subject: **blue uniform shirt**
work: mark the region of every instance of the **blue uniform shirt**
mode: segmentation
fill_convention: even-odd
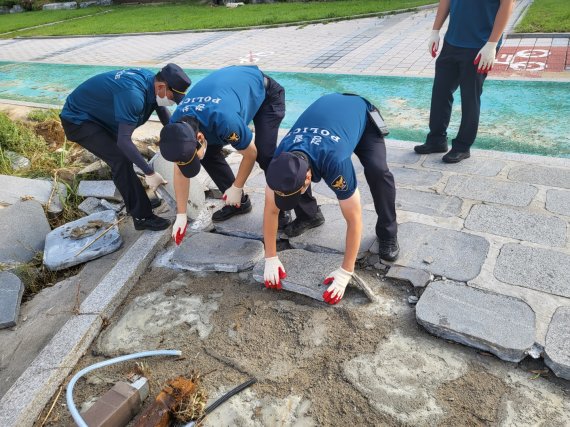
[[[496,16],[500,5],[500,0],[451,0],[450,5],[449,25],[445,37],[446,42],[456,47],[480,49],[485,45],[491,34]],[[498,46],[502,43],[500,39]]]
[[[118,134],[118,123],[126,123],[137,127],[145,123],[157,106],[154,88],[154,73],[144,69],[125,69],[100,74],[92,77],[81,84],[68,96],[60,116],[70,122],[78,125],[87,121],[94,122],[104,127],[114,134]]]
[[[312,181],[317,182],[322,178],[335,193],[340,201],[346,199],[353,195],[357,187],[356,175],[351,159],[353,153],[364,132],[367,121],[367,111],[372,108],[369,103],[359,96],[335,94],[329,94],[318,99],[305,110],[276,149],[274,158],[282,152],[301,151],[308,156],[312,173]]]
[[[266,94],[263,82],[264,76],[257,66],[230,66],[216,71],[204,78],[193,86],[178,106],[171,118],[171,123],[179,121],[185,116],[195,117],[200,123],[200,131],[204,133],[209,145],[223,145],[230,144],[239,151],[248,147],[254,137],[248,126],[264,101]]]

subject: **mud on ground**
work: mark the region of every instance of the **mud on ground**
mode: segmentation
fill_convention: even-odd
[[[242,274],[212,273],[178,273],[162,269],[154,269],[145,274],[74,371],[110,356],[151,349],[181,349],[184,358],[151,358],[143,360],[151,382],[151,398],[147,399],[147,405],[169,379],[195,371],[202,373],[204,388],[213,399],[255,375],[258,383],[228,401],[208,417],[204,426],[325,426],[348,425],[362,426],[443,425],[447,426],[520,425],[566,425],[570,416],[570,383],[555,379],[540,362],[505,363],[487,354],[430,336],[417,325],[413,307],[406,302],[411,288],[385,281],[372,270],[362,274],[382,300],[374,306],[358,293],[352,293],[338,306],[332,307],[292,293],[268,291]],[[75,401],[78,406],[99,396],[134,369],[136,362],[128,362],[114,367],[105,368],[79,381],[75,389]],[[70,425],[71,419],[61,395],[45,425]],[[46,416],[50,401],[40,420]]]

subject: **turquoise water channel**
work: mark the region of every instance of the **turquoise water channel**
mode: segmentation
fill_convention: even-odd
[[[479,132],[475,147],[485,149],[570,158],[570,82],[503,80],[487,80],[482,98],[482,110]],[[361,94],[379,107],[391,131],[390,137],[422,143],[428,130],[429,111],[432,82],[432,78],[394,77],[327,74],[267,72],[286,88],[287,112],[282,127],[290,127],[302,111],[319,96],[332,92],[347,92]],[[63,105],[66,97],[74,88],[89,77],[101,72],[120,68],[113,67],[54,64],[0,62],[0,98],[50,104]],[[459,125],[460,115],[460,96],[458,90],[449,132],[450,137],[454,136]],[[210,70],[186,70],[195,83],[208,74]]]

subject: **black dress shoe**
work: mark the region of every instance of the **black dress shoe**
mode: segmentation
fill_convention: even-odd
[[[457,163],[461,161],[470,157],[470,153],[469,151],[463,152],[457,151],[452,148],[447,154],[442,157],[442,161],[446,163]]]
[[[242,198],[241,203],[239,208],[235,206],[231,205],[227,205],[217,211],[213,213],[212,220],[215,222],[221,222],[226,220],[234,216],[243,214],[248,213],[252,210],[252,206],[251,201],[248,195],[244,195]]]
[[[398,258],[400,250],[398,242],[397,237],[386,239],[378,239],[379,243],[379,255],[381,259],[392,262]]]
[[[292,216],[290,211],[280,211],[278,218],[278,230],[282,230],[288,225],[292,222]]]
[[[425,144],[415,146],[414,151],[419,154],[444,153],[447,152],[448,148],[447,143],[438,144],[434,144],[424,143]]]
[[[300,235],[312,228],[317,227],[321,225],[326,221],[319,208],[316,214],[313,218],[307,219],[303,219],[297,218],[283,229],[283,232],[289,237],[295,237]]]
[[[154,214],[150,216],[145,218],[133,218],[133,222],[136,230],[147,230],[158,231],[167,229],[171,224],[169,220],[158,216]]]

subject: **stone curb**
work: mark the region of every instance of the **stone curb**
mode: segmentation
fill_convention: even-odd
[[[103,320],[111,316],[149,265],[157,251],[163,247],[170,238],[169,230],[158,232],[145,231],[121,257],[81,305],[79,314],[69,319],[0,400],[0,425],[4,427],[21,427],[32,426],[45,406],[99,333],[103,324]]]

